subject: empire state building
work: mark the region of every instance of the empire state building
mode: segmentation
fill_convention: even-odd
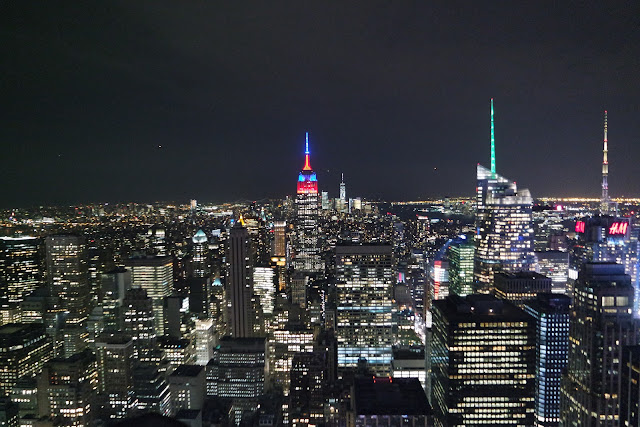
[[[318,229],[318,185],[316,173],[312,170],[310,162],[309,139],[307,131],[306,135],[305,152],[305,161],[304,166],[298,175],[296,205],[297,211],[295,229],[296,241],[295,250],[294,267],[297,272],[308,273],[313,273],[322,271],[322,265],[319,254]]]

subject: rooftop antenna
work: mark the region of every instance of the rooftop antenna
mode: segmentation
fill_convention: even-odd
[[[311,170],[310,161],[309,141],[308,132],[306,132],[305,151],[305,164],[303,168],[303,170]]]
[[[610,201],[608,191],[608,149],[607,126],[607,112],[605,109],[604,114],[604,132],[603,151],[602,174],[602,184],[601,207],[601,214],[608,214],[610,207]]]
[[[491,172],[494,177],[496,174],[496,165],[495,146],[494,123],[494,113],[493,98],[491,98]]]

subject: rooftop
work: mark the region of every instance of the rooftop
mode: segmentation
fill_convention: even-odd
[[[172,372],[170,376],[196,377],[204,370],[204,366],[200,365],[192,365],[184,364],[177,367],[174,372]]]
[[[354,389],[355,413],[359,415],[430,415],[432,410],[422,386],[417,378],[385,378],[368,377],[355,379]]]

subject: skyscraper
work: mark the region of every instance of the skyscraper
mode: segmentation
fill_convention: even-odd
[[[52,417],[58,417],[63,420],[60,424],[80,427],[89,426],[94,417],[95,405],[95,397],[97,386],[97,379],[96,357],[89,349],[65,359],[54,359],[46,364],[38,380],[38,392],[44,398],[40,401],[46,403],[46,408],[40,408],[40,412]]]
[[[463,297],[454,295],[433,302],[433,334],[431,354],[433,378],[431,403],[436,413],[436,425],[445,426],[478,425],[500,425],[505,424],[530,426],[534,424],[535,349],[535,323],[533,318],[512,304],[489,295],[476,294]]]
[[[286,257],[286,231],[287,225],[286,221],[274,221],[274,236],[272,252],[273,257]]]
[[[306,134],[305,157],[305,164],[298,177],[296,203],[297,211],[295,228],[296,236],[294,267],[297,272],[313,273],[322,271],[322,265],[319,253],[318,230],[318,185],[316,173],[311,169],[308,132]]]
[[[0,327],[0,381],[0,394],[9,395],[14,384],[20,377],[37,375],[42,369],[44,364],[52,358],[52,348],[51,343],[45,332],[44,325],[35,323],[29,324],[11,323]]]
[[[500,272],[494,274],[494,293],[498,298],[508,300],[522,309],[525,302],[534,298],[541,293],[548,293],[552,291],[552,279],[534,272],[524,272],[512,273]]]
[[[133,358],[139,361],[149,362],[152,355],[156,349],[157,337],[155,327],[153,305],[152,299],[147,296],[147,292],[141,288],[135,288],[127,291],[126,295],[123,301],[122,311],[123,323],[123,331],[133,339]]]
[[[473,293],[473,286],[474,278],[473,274],[474,268],[474,260],[475,248],[473,240],[469,239],[466,235],[462,235],[449,246],[449,293],[464,296]]]
[[[621,370],[621,388],[620,411],[620,426],[635,426],[640,425],[640,345],[627,346],[623,350],[623,356]]]
[[[493,99],[491,105],[491,171],[478,164],[477,168],[476,225],[475,243],[476,247],[474,276],[480,291],[486,291],[490,286],[493,280],[493,272],[498,271],[514,272],[519,271],[532,271],[536,265],[533,250],[532,198],[528,189],[518,190],[516,183],[496,173],[495,160],[495,145],[493,115]]]
[[[346,185],[344,181],[344,175],[342,172],[341,177],[341,181],[339,189],[339,198],[343,205],[346,201]]]
[[[535,405],[536,426],[541,427],[559,426],[560,416],[560,388],[562,375],[567,365],[569,340],[569,312],[571,300],[569,296],[549,293],[543,293],[525,303],[524,310],[536,319],[536,349],[535,372],[536,376],[535,387],[536,400]]]
[[[258,406],[258,398],[263,395],[266,370],[266,340],[262,338],[232,338],[227,336],[222,338],[219,345],[214,349],[214,356],[206,366],[206,380],[207,396],[230,399],[232,400],[231,412],[235,423],[238,425],[244,411],[255,411]]]
[[[33,237],[0,237],[0,296],[6,297],[9,303],[20,302],[37,287],[42,284],[42,271],[39,251],[40,239]]]
[[[210,272],[208,257],[208,240],[203,230],[199,230],[192,238],[193,248],[193,256],[192,260],[193,266],[193,277],[200,278],[207,278]]]
[[[173,286],[173,259],[169,256],[148,256],[146,257],[138,257],[128,260],[126,264],[131,273],[132,286],[144,289],[152,300],[154,312],[154,319],[157,336],[164,335],[164,299],[172,294]]]
[[[387,245],[349,246],[336,246],[336,289],[337,295],[336,334],[338,342],[338,366],[342,368],[356,368],[359,359],[365,359],[373,371],[381,375],[388,375],[392,356],[393,335],[392,330],[393,291],[394,275],[392,269],[392,247]]]
[[[567,426],[582,426],[619,425],[619,413],[621,386],[620,372],[624,345],[636,345],[640,337],[639,321],[633,318],[632,312],[634,293],[629,276],[624,273],[624,267],[616,263],[584,263],[574,288],[573,308],[570,315],[568,368],[561,387],[561,424]]]
[[[82,237],[74,235],[54,235],[47,237],[45,241],[46,251],[47,278],[51,295],[59,297],[60,310],[69,312],[72,319],[83,319],[88,314],[90,299],[85,241]]]
[[[196,364],[205,366],[213,356],[213,349],[216,342],[216,332],[212,318],[203,320],[196,320],[195,327]]]
[[[253,286],[252,281],[253,277],[252,266],[250,259],[250,246],[248,231],[241,216],[231,229],[228,241],[227,264],[227,278],[226,282],[228,305],[228,333],[235,338],[251,337],[253,333],[254,314],[251,301],[253,294]]]
[[[121,334],[103,334],[96,341],[96,348],[98,379],[98,396],[101,408],[99,417],[103,419],[110,419],[124,418],[131,413],[134,407],[133,382],[132,372],[133,368],[133,342],[131,338]]]

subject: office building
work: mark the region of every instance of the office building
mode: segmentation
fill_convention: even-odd
[[[133,340],[133,358],[141,362],[149,362],[156,350],[157,339],[152,299],[147,296],[147,291],[139,287],[128,290],[123,301],[122,309],[123,325],[122,331]]]
[[[135,414],[156,413],[166,416],[171,416],[172,412],[171,395],[167,381],[164,372],[160,372],[157,366],[147,364],[143,364],[135,367],[133,371],[133,391],[135,398],[135,405],[136,409]]]
[[[135,409],[133,389],[133,341],[130,337],[120,334],[105,334],[98,337],[96,341],[96,349],[98,376],[98,418],[105,419],[118,419],[127,417]]]
[[[498,298],[508,300],[522,309],[525,302],[534,298],[541,293],[548,293],[552,291],[552,279],[534,272],[520,272],[514,273],[498,272],[494,274],[494,293]]]
[[[623,354],[621,370],[620,419],[619,425],[624,427],[640,425],[640,345],[631,345],[623,348]]]
[[[346,196],[346,185],[344,181],[344,173],[342,173],[341,176],[341,180],[339,188],[339,200],[342,202],[343,206],[347,199]]]
[[[558,426],[560,421],[560,389],[562,376],[567,366],[569,341],[569,314],[571,298],[561,294],[542,293],[525,302],[524,310],[535,318],[536,324],[535,397],[535,425],[539,427],[547,427]]]
[[[52,345],[46,334],[44,325],[35,323],[29,324],[12,323],[0,327],[0,370],[0,394],[8,396],[19,378],[38,374],[46,363],[52,358]]]
[[[390,376],[395,379],[398,378],[417,378],[424,389],[426,390],[427,382],[426,375],[425,352],[424,347],[409,347],[405,348],[393,348],[393,359],[391,363],[391,369]]]
[[[295,252],[294,267],[296,271],[303,273],[314,273],[323,271],[323,267],[320,256],[319,241],[318,219],[319,215],[318,184],[316,173],[312,169],[310,163],[310,156],[308,134],[306,132],[305,159],[305,164],[298,177],[296,202],[295,245]]]
[[[289,395],[291,369],[293,357],[299,353],[310,352],[314,351],[314,334],[312,330],[308,329],[301,325],[299,326],[289,324],[283,328],[276,328],[268,339],[269,368],[270,381],[274,384],[276,384],[282,389],[285,396]]]
[[[353,426],[420,426],[424,427],[432,425],[433,412],[420,382],[414,378],[386,378],[367,377],[356,379],[351,394],[351,403],[350,418]]]
[[[191,339],[176,339],[165,336],[158,340],[159,345],[164,355],[165,360],[169,363],[168,371],[172,371],[180,365],[189,365],[194,363],[196,359],[195,350],[193,343]]]
[[[172,408],[175,414],[181,409],[198,410],[202,410],[206,391],[205,372],[205,367],[200,365],[180,365],[169,375],[168,379],[172,403]]]
[[[196,364],[205,366],[213,356],[213,350],[216,344],[217,346],[216,334],[216,330],[212,319],[206,319],[202,320],[196,320],[195,329]]]
[[[343,368],[356,368],[360,359],[365,359],[371,369],[381,375],[388,375],[392,354],[393,334],[392,314],[393,308],[393,286],[395,278],[392,269],[392,247],[387,245],[372,245],[366,246],[348,245],[340,246],[335,247],[336,263],[336,299],[337,303],[336,320],[336,335],[338,342],[338,367]]]
[[[146,256],[144,257],[138,257],[129,259],[126,263],[127,267],[131,272],[132,286],[144,289],[153,302],[154,318],[156,335],[160,336],[164,334],[164,299],[172,294],[173,288],[173,261],[171,256]]]
[[[80,320],[86,318],[90,306],[91,292],[89,281],[85,240],[83,237],[72,235],[53,235],[45,238],[47,279],[51,295],[57,296],[60,310],[69,312],[71,318]]]
[[[4,397],[0,397],[0,425],[8,427],[18,427],[20,424],[19,406],[8,398]]]
[[[507,301],[497,299],[491,295],[475,294],[464,297],[453,296],[433,302],[433,335],[430,351],[432,378],[431,403],[436,414],[436,425],[445,426],[512,424],[534,426],[535,388],[535,320],[522,310]]]
[[[474,270],[474,264],[475,246],[473,240],[464,235],[460,235],[449,247],[448,255],[449,263],[449,293],[461,296],[465,296],[473,293],[473,288],[474,278],[473,274]]]
[[[286,257],[286,241],[287,225],[286,221],[274,221],[274,236],[272,252],[272,257]]]
[[[183,296],[179,295],[172,295],[165,298],[163,303],[164,311],[164,336],[171,339],[182,339],[182,334],[181,328],[182,326],[182,318],[183,314],[189,305],[189,300]]]
[[[253,294],[253,271],[250,259],[250,245],[248,231],[244,224],[242,216],[231,229],[228,241],[227,260],[227,276],[226,285],[228,317],[228,331],[230,335],[236,338],[250,337],[253,335],[254,313],[251,301]]]
[[[200,229],[192,238],[192,272],[193,277],[202,278],[207,278],[210,273],[209,259],[208,240],[204,231]]]
[[[273,314],[276,290],[274,274],[274,269],[267,267],[255,267],[253,273],[253,285],[254,293],[257,297],[263,314],[269,316]]]
[[[632,285],[634,289],[634,312],[637,318],[640,312],[639,301],[640,292],[638,264],[638,234],[640,230],[632,224],[630,218],[623,218],[612,216],[594,216],[578,219],[575,224],[576,242],[570,249],[569,270],[570,285],[574,282],[582,265],[589,262],[612,262],[623,265],[626,273],[630,276]]]
[[[231,409],[232,417],[237,425],[245,411],[253,412],[257,409],[259,397],[264,394],[265,384],[265,376],[267,371],[266,342],[265,338],[234,338],[226,336],[222,338],[214,352],[214,356],[206,367],[207,396],[231,399]]]
[[[116,268],[100,275],[100,291],[99,302],[103,312],[104,318],[104,326],[105,330],[112,332],[118,331],[120,327],[120,316],[122,304],[126,293],[132,287],[131,271],[124,268]]]
[[[599,425],[619,425],[620,413],[621,372],[624,346],[638,344],[640,337],[639,323],[632,315],[634,292],[629,275],[624,273],[624,266],[617,263],[584,263],[574,287],[573,298],[573,307],[570,315],[568,368],[561,387],[561,424],[590,426]]]
[[[565,251],[549,250],[550,251],[535,252],[536,262],[536,272],[550,278],[552,281],[552,293],[567,293],[567,289],[569,262],[569,253]]]
[[[54,359],[47,363],[38,379],[38,391],[44,399],[39,400],[46,404],[46,408],[40,408],[40,411],[48,416],[61,419],[63,425],[82,426],[89,426],[94,419],[95,401],[98,379],[96,357],[91,351],[87,350],[65,359]]]
[[[43,283],[43,275],[41,259],[39,252],[40,240],[34,237],[0,237],[0,297],[5,298],[10,303],[19,303],[39,286]]]
[[[497,271],[515,272],[520,271],[532,271],[535,267],[535,260],[533,252],[532,198],[528,189],[518,189],[516,183],[496,173],[493,98],[491,104],[491,168],[487,169],[479,164],[477,166],[476,225],[475,247],[476,246],[474,275],[479,291],[488,291],[493,283],[493,273]]]
[[[325,390],[328,385],[327,360],[327,354],[323,351],[316,351],[308,353],[299,353],[294,355],[291,366],[290,375],[289,412],[290,425],[318,425],[324,422],[324,414]]]
[[[40,408],[40,404],[44,404],[43,398],[38,395],[38,383],[36,377],[23,377],[18,380],[11,390],[10,401],[18,405],[19,412],[20,426],[28,425],[41,416]]]

